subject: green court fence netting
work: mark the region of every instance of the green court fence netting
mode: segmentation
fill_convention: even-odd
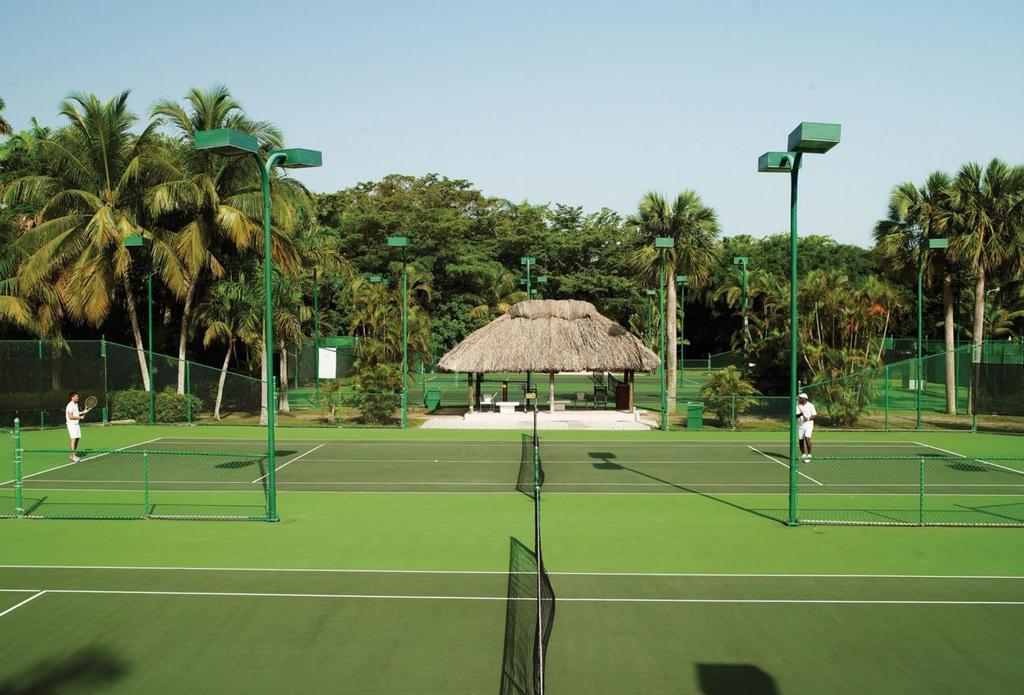
[[[77,460],[71,461],[69,449],[23,448],[16,428],[13,470],[4,470],[0,488],[0,516],[25,518],[68,519],[144,519],[270,520],[270,499],[276,492],[268,487],[266,456],[246,453],[154,450],[140,446],[115,450],[92,449],[77,451]]]
[[[913,456],[814,457],[812,463],[800,464],[801,478],[797,500],[799,522],[811,524],[1003,526],[1024,526],[1024,456],[1014,457],[1004,456],[982,457],[946,455],[939,453]]]
[[[83,397],[96,396],[100,404],[91,422],[178,423],[205,424],[265,424],[264,383],[258,378],[157,353],[152,353],[152,405],[149,386],[149,352],[105,340],[52,342],[35,340],[0,340],[0,391],[6,395],[0,406],[0,428],[10,428],[17,417],[23,427],[62,426],[69,391],[75,390]],[[281,411],[285,395],[293,410],[291,417],[278,417],[278,425],[324,425],[397,426],[400,421],[401,393],[363,393],[350,377],[353,343],[320,348],[325,360],[333,358],[336,380],[321,379],[319,389],[314,377],[308,386],[277,385],[277,402]],[[306,364],[308,353],[302,352],[302,364]],[[332,391],[332,382],[342,387]]]

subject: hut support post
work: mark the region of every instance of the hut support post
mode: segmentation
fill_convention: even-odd
[[[478,410],[480,408],[481,400],[482,383],[483,379],[483,373],[477,373],[475,383],[475,406]]]
[[[551,372],[549,375],[549,412],[554,414],[555,410],[555,373]]]
[[[467,375],[467,394],[468,410],[470,413],[474,412],[474,374],[470,372]]]
[[[635,409],[635,392],[634,388],[635,384],[635,373],[632,371],[625,371],[624,377],[628,385],[628,391],[629,395],[628,400],[628,408],[629,412],[633,412]]]

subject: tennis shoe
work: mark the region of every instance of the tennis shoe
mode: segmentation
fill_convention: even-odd
[[[79,456],[75,455],[72,458],[72,462],[80,462],[81,460],[81,458]]]

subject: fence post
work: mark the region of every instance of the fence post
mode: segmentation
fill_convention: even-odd
[[[16,517],[20,518],[24,516],[23,501],[22,476],[22,450],[21,443],[20,422],[20,418],[15,418],[13,423],[14,427],[14,445],[15,449],[14,454],[15,478],[15,513]]]
[[[149,513],[149,451],[143,451],[143,486],[144,497],[143,518],[148,517]]]
[[[108,403],[109,405],[108,390],[107,353],[105,335],[101,335],[101,357],[103,364],[103,398],[102,419],[104,425],[108,424],[109,418]]]
[[[889,432],[889,393],[890,385],[889,366],[887,363],[884,368],[884,431]]]
[[[186,359],[185,366],[185,388],[186,396],[187,420],[191,425],[193,419],[192,408],[192,399],[190,377],[190,370],[191,362]]]
[[[736,398],[736,396],[731,396],[732,421],[732,431],[735,432],[737,428]]]
[[[925,523],[925,460],[924,456],[919,456],[919,525],[924,527]]]
[[[39,405],[41,405],[39,412],[39,427],[45,427],[45,401]],[[38,358],[42,367],[43,362],[43,342],[41,338],[38,342]],[[52,383],[47,388],[40,391],[40,394],[47,393],[51,390]],[[43,369],[40,369],[40,374],[42,374]],[[51,365],[51,371],[53,368],[52,363]]]

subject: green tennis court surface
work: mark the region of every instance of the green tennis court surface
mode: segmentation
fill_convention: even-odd
[[[0,692],[253,692],[494,693],[500,685],[505,631],[510,538],[531,546],[533,501],[516,490],[530,444],[514,433],[444,437],[422,433],[290,432],[278,440],[279,523],[2,520],[3,553],[0,576]],[[557,599],[556,617],[546,664],[547,693],[822,693],[1018,692],[1024,672],[1024,538],[1018,528],[785,527],[787,469],[785,437],[760,438],[612,435],[580,436],[542,435],[544,554]],[[1018,517],[1024,486],[1018,439],[990,435],[915,435],[890,438],[873,435],[822,436],[800,479],[801,509],[874,515],[876,521],[918,512],[922,460],[927,467],[928,502],[991,524]],[[72,496],[89,506],[139,492],[130,463],[140,451],[176,452],[154,460],[152,494],[170,496],[260,495],[265,479],[262,444],[240,430],[161,428],[87,429],[86,441],[100,450],[121,452],[70,464],[58,452],[60,433],[32,432],[26,438],[26,496]],[[8,457],[0,459],[0,500],[9,497]]]

